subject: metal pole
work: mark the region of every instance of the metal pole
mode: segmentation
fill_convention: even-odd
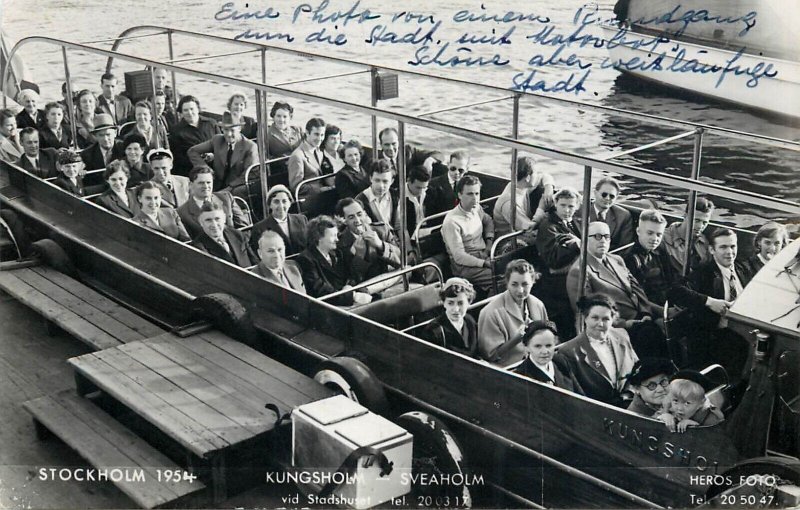
[[[687,215],[684,221],[684,225],[686,230],[686,246],[683,263],[682,276],[686,276],[688,274],[692,251],[694,244],[693,226],[694,222],[696,205],[697,191],[690,190],[687,206]],[[703,128],[697,128],[694,140],[692,162],[691,179],[695,180],[699,179],[703,136],[704,132]]]
[[[153,134],[156,148],[160,146],[160,140],[158,130],[158,117],[156,113],[156,95],[155,76],[154,78],[155,70],[153,67],[150,67],[151,87],[151,93],[152,91],[151,100],[151,104],[152,112],[151,119]]]
[[[258,151],[260,155],[259,160],[259,167],[262,209],[263,218],[268,214],[267,194],[268,190],[267,173],[267,166],[266,164],[267,156],[265,144],[265,136],[266,128],[265,113],[266,93],[256,89],[256,110],[258,131],[257,138]]]
[[[407,251],[405,247],[411,244],[408,239],[406,210],[407,206],[406,193],[406,164],[405,141],[405,123],[399,121],[398,126],[398,134],[399,152],[397,158],[398,163],[397,166],[398,175],[399,201],[398,214],[400,214],[399,222],[400,226],[399,233],[401,267],[406,267],[407,263]],[[407,274],[403,275],[404,290],[409,290],[409,283]],[[390,230],[393,226],[389,225]]]
[[[578,298],[583,296],[586,274],[586,268],[588,255],[587,248],[587,244],[589,225],[589,209],[591,206],[590,196],[591,198],[591,190],[592,166],[584,166],[583,200],[581,207],[581,238],[580,263]],[[578,321],[581,325],[583,321]]]
[[[372,113],[371,120],[372,150],[373,160],[378,160],[378,137],[377,120],[376,116]],[[374,109],[377,105],[377,90],[378,70],[374,67],[370,67],[371,87],[371,105]],[[403,147],[401,143],[401,148]]]
[[[67,95],[66,100],[71,130],[73,146],[77,151],[77,131],[74,106],[71,79],[68,62],[66,47],[62,46],[62,55],[65,72]]]
[[[511,217],[510,219],[512,232],[516,230],[516,220],[517,210],[516,206],[517,180],[517,164],[518,150],[512,147],[511,158]],[[513,102],[512,139],[517,140],[519,133],[519,117],[520,97],[519,93],[514,95]],[[517,245],[517,237],[514,237],[512,241],[514,249]]]
[[[179,96],[178,92],[176,75],[175,70],[171,71],[171,75],[173,94],[173,98],[174,106],[177,107],[178,100]],[[168,41],[169,57],[170,61],[174,59],[174,54],[173,39],[172,37],[173,31],[169,29],[167,33]]]

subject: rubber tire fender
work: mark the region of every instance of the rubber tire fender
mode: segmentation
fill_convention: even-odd
[[[253,339],[255,333],[247,310],[238,299],[226,293],[210,293],[196,298],[192,303],[191,316],[193,320],[206,320],[212,323],[217,329],[231,337],[244,341],[249,341]]]
[[[45,238],[34,242],[31,245],[32,252],[40,257],[45,264],[60,272],[72,277],[77,278],[77,271],[71,259],[64,249],[54,240]]]
[[[723,476],[737,482],[742,477],[746,477],[750,475],[772,475],[783,480],[789,481],[796,485],[800,486],[800,463],[784,458],[771,456],[769,457],[756,457],[739,462],[729,469],[722,473]],[[706,501],[709,501],[734,485],[721,484],[719,485],[713,485],[707,490],[706,497]]]
[[[382,384],[368,366],[355,358],[344,356],[340,356],[324,360],[315,371],[314,380],[338,392],[359,403],[374,413],[384,416],[388,416],[390,407]]]
[[[23,224],[16,212],[8,209],[2,209],[0,212],[0,217],[8,228],[11,237],[21,258],[26,258],[31,254],[32,250],[30,237]],[[0,225],[0,229],[5,228]]]
[[[461,475],[465,481],[470,480],[467,459],[457,438],[441,420],[424,412],[414,411],[401,414],[395,422],[413,435],[413,457],[416,466],[419,459],[429,457],[436,459],[435,468],[439,473],[449,475],[451,479],[456,475]],[[435,489],[440,491],[439,496],[446,496],[459,499],[448,501],[447,505],[468,508],[472,508],[472,498],[469,485],[465,483],[461,485],[441,485],[435,484],[424,486],[430,490]]]

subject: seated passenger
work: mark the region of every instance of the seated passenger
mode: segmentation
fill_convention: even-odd
[[[145,141],[146,149],[145,147],[144,152],[159,148],[164,148],[169,149],[169,144],[167,131],[164,123],[157,123],[157,129],[153,130],[151,105],[147,102],[143,101],[138,101],[134,107],[136,124],[126,136],[130,136],[134,134],[141,136]]]
[[[559,366],[552,362],[555,351],[555,347],[559,341],[555,324],[550,321],[537,320],[528,325],[522,337],[522,344],[526,352],[525,357],[520,365],[514,371],[519,374],[579,394],[584,394],[575,376],[568,370],[568,366]]]
[[[578,305],[584,319],[585,330],[576,337],[560,345],[554,358],[554,362],[563,368],[571,370],[587,397],[620,407],[623,403],[622,395],[627,386],[625,376],[630,373],[638,358],[631,345],[625,330],[612,328],[612,324],[617,314],[613,300],[600,294],[594,294],[580,298]]]
[[[79,91],[74,102],[77,139],[77,144],[79,148],[84,149],[92,145],[97,141],[92,131],[98,123],[95,118],[95,116],[102,113],[97,111],[96,98],[93,92],[87,88]],[[104,117],[102,121],[103,124],[117,125],[112,116],[103,113]]]
[[[477,326],[474,319],[466,312],[475,297],[475,292],[472,285],[467,281],[461,278],[450,278],[443,285],[439,293],[443,308],[443,312],[426,325],[421,335],[427,341],[470,357],[477,358],[478,344]]]
[[[258,254],[261,260],[251,271],[265,279],[302,294],[306,294],[305,288],[299,266],[293,261],[287,261],[283,239],[276,231],[266,230],[261,235],[258,244]]]
[[[564,187],[554,195],[554,207],[549,210],[547,215],[540,223],[536,240],[536,245],[539,255],[546,266],[537,294],[541,297],[550,314],[550,318],[555,322],[561,334],[567,337],[575,335],[574,314],[569,302],[567,291],[566,278],[572,264],[579,258],[581,246],[580,231],[573,220],[574,214],[578,207],[580,196],[574,188]]]
[[[180,120],[176,105],[179,99],[176,97],[174,89],[169,84],[169,72],[164,68],[156,68],[153,73],[155,84],[156,115],[161,117],[164,121],[167,132],[170,133],[178,124]],[[163,102],[163,107],[159,105]]]
[[[571,303],[576,303],[582,287],[584,295],[596,293],[603,294],[609,297],[615,302],[618,314],[612,326],[627,329],[637,355],[651,357],[669,357],[665,335],[652,319],[660,317],[664,309],[650,302],[636,279],[632,276],[619,255],[608,253],[611,234],[607,223],[597,221],[590,223],[588,230],[586,272],[582,286],[580,279],[581,266],[579,259],[574,262],[569,271],[567,278],[567,292]]]
[[[167,99],[165,93],[162,91],[156,91],[155,95],[149,95],[146,101],[148,105],[155,105],[154,115],[155,115],[158,126],[159,132],[164,131],[169,138],[170,131],[177,123],[177,117],[175,113],[174,108],[168,112],[167,107]],[[168,138],[165,144],[169,145]]]
[[[702,373],[692,370],[680,370],[672,378],[668,388],[668,392],[664,400],[663,410],[657,417],[664,422],[670,431],[682,433],[690,427],[716,425],[724,420],[724,415],[707,399],[706,392],[713,388],[713,384]]]
[[[348,283],[349,269],[345,264],[341,252],[337,249],[338,239],[338,228],[332,217],[322,215],[309,221],[307,233],[308,247],[298,256],[297,261],[301,268],[304,282],[308,294],[314,297],[321,297],[342,290],[348,290],[352,286]],[[371,302],[372,296],[366,293],[355,291],[343,294],[328,301],[333,304],[342,305],[365,304]]]
[[[531,290],[539,276],[536,270],[529,262],[518,258],[507,265],[504,277],[506,285],[506,291],[494,297],[491,302],[480,311],[478,322],[480,355],[484,359],[500,366],[506,366],[518,362],[524,358],[526,350],[521,344],[526,327],[533,321],[548,320],[547,310],[539,299],[531,295]]]
[[[28,127],[38,129],[44,122],[44,111],[38,108],[40,98],[38,93],[31,89],[24,89],[18,94],[17,101],[24,108],[16,115],[17,127],[21,130]]]
[[[648,417],[654,417],[661,414],[671,377],[677,370],[671,359],[661,358],[640,358],[627,376],[628,387],[635,396],[626,409],[635,413]]]
[[[316,117],[310,119],[306,124],[306,138],[292,153],[288,161],[288,176],[290,189],[294,192],[302,181],[323,175],[322,165],[323,157],[320,147],[325,133],[325,120]],[[318,194],[324,186],[319,180],[303,187],[300,194],[301,197]]]
[[[553,178],[549,173],[537,171],[534,167],[534,160],[530,157],[522,157],[517,160],[516,204],[515,226],[511,227],[512,195],[511,197],[512,186],[510,182],[506,187],[495,203],[493,214],[497,237],[514,231],[525,230],[520,240],[529,245],[533,244],[536,236],[535,232],[539,224],[546,215],[546,211],[553,196]]]
[[[247,105],[247,97],[242,92],[236,92],[230,96],[227,102],[227,109],[230,113],[232,122],[241,125],[241,132],[242,136],[248,139],[252,139],[256,138],[258,129],[256,120],[252,117],[244,115]]]
[[[18,163],[20,167],[41,178],[46,178],[58,176],[57,162],[58,156],[56,149],[50,148],[41,149],[39,141],[39,133],[35,128],[28,127],[21,130],[20,136],[24,152]]]
[[[387,159],[381,158],[371,164],[369,172],[370,178],[370,186],[355,197],[360,202],[373,222],[381,222],[391,227],[396,224],[396,216],[397,212],[396,207],[397,202],[396,197],[392,195],[391,188],[394,177],[394,173]]]
[[[130,175],[128,166],[126,162],[122,160],[115,160],[109,164],[103,174],[103,179],[108,185],[108,189],[99,196],[96,201],[99,205],[116,214],[128,218],[133,218],[139,211],[139,203],[134,189],[126,189]]]
[[[229,226],[225,211],[220,203],[210,201],[203,204],[198,220],[202,228],[202,232],[191,241],[193,246],[216,257],[236,265],[247,268],[257,263],[257,256],[252,252],[245,234]]]
[[[293,113],[293,107],[288,103],[281,101],[276,101],[273,105],[270,112],[270,117],[274,120],[267,130],[269,159],[272,159],[291,155],[293,151],[299,147],[303,140],[303,132],[301,128],[291,124]]]
[[[59,152],[58,161],[58,167],[60,174],[53,182],[53,184],[77,196],[82,196],[85,194],[82,175],[84,164],[80,156],[75,152],[69,149],[65,149]]]
[[[754,241],[754,254],[749,258],[741,263],[741,269],[745,273],[748,280],[752,280],[756,273],[770,260],[788,244],[788,233],[786,227],[774,222],[768,222],[760,227],[756,234]]]
[[[616,204],[620,196],[621,187],[618,181],[611,177],[604,177],[598,180],[594,188],[594,197],[593,204],[589,209],[589,222],[601,221],[608,225],[611,233],[611,250],[616,249],[634,242],[633,229],[633,223],[631,215],[627,210]],[[575,215],[579,228],[582,217],[582,212],[579,208]]]
[[[39,127],[40,141],[41,148],[65,149],[70,147],[72,142],[71,131],[68,124],[65,120],[63,106],[57,102],[50,102],[45,107],[45,118],[43,124]]]
[[[91,129],[93,143],[81,152],[81,156],[85,164],[87,170],[94,170],[104,168],[111,162],[117,159],[121,159],[125,156],[122,142],[116,138],[117,130],[113,120],[110,115],[104,114],[98,114],[94,119],[93,127]]]
[[[666,220],[659,212],[653,209],[643,211],[640,215],[636,233],[637,238],[633,246],[624,252],[623,259],[632,276],[640,283],[650,301],[663,307],[667,299],[667,292],[671,286],[679,281],[680,277],[671,262],[670,257],[662,243],[663,234],[666,227]]]
[[[330,124],[326,126],[321,148],[323,156],[322,165],[322,174],[332,174],[337,172],[343,168],[345,163],[339,152],[341,147],[342,133],[341,129],[334,125]]]
[[[350,271],[350,279],[357,284],[391,271],[400,267],[400,250],[395,234],[391,227],[381,222],[370,222],[361,203],[351,198],[346,198],[339,201],[336,206],[336,215],[342,218],[346,227],[339,239],[339,248],[345,265]]]
[[[714,211],[715,205],[708,199],[699,196],[696,201],[696,207],[694,221],[692,229],[694,243],[690,255],[690,263],[686,274],[711,258],[709,251],[709,242],[704,232],[710,221]],[[683,273],[683,269],[688,235],[685,220],[670,225],[666,228],[663,237],[664,246],[670,256],[670,260],[678,275]]]
[[[189,198],[190,183],[188,178],[181,176],[175,176],[171,174],[172,169],[173,157],[172,152],[168,149],[154,149],[148,152],[147,158],[150,165],[153,176],[152,181],[158,186],[161,191],[161,198],[162,206],[167,207],[177,208],[186,203]]]
[[[306,215],[289,213],[292,202],[291,194],[286,186],[280,185],[274,185],[267,193],[266,202],[270,211],[267,217],[253,226],[251,233],[251,246],[257,249],[263,232],[270,230],[276,232],[283,240],[287,255],[292,255],[302,252],[306,247],[306,233],[308,222]]]
[[[416,166],[410,168],[407,174],[406,183],[406,226],[407,230],[406,239],[409,243],[406,248],[407,252],[413,253],[410,242],[412,241],[411,237],[414,233],[418,225],[423,221],[427,214],[425,205],[427,192],[430,181],[430,175],[423,166]],[[400,205],[398,202],[398,210],[395,215],[395,231],[399,233],[401,231],[400,218]],[[418,238],[424,238],[430,235],[432,228],[420,228],[418,234]],[[415,243],[418,239],[413,240]]]
[[[233,199],[232,195],[226,191],[212,192],[214,175],[212,169],[206,166],[193,168],[189,178],[190,184],[190,197],[183,205],[178,208],[178,212],[190,236],[197,236],[203,231],[198,217],[205,202],[211,202],[219,205],[223,210],[227,226],[234,228],[249,226],[249,220]]]
[[[181,118],[177,125],[170,129],[169,143],[174,156],[174,174],[187,176],[194,165],[189,156],[189,148],[210,140],[220,131],[216,123],[211,120],[200,115],[201,107],[198,99],[190,95],[184,95],[178,103],[177,111]]]
[[[137,186],[143,182],[150,180],[152,176],[150,165],[144,161],[144,155],[147,148],[147,143],[142,135],[136,134],[130,134],[122,141],[122,147],[125,155],[124,159],[128,166],[130,173],[129,186],[133,187]]]
[[[493,276],[489,254],[494,237],[494,226],[491,218],[483,210],[480,204],[481,181],[476,177],[467,175],[458,181],[457,188],[460,203],[446,215],[442,227],[442,236],[450,259],[453,275],[467,279],[485,296],[492,290]]]
[[[428,193],[426,197],[427,214],[432,215],[452,210],[458,203],[458,196],[456,190],[458,182],[466,173],[469,167],[470,157],[466,151],[459,150],[452,153],[450,158],[447,175],[442,175],[431,179]]]
[[[0,112],[0,160],[12,163],[18,160],[24,152],[22,147],[14,113],[8,109],[2,109]]]
[[[118,125],[122,124],[129,120],[133,117],[133,106],[128,98],[121,94],[115,94],[118,81],[115,75],[110,73],[106,73],[101,76],[101,83],[102,93],[98,96],[97,103],[98,113],[110,114]]]
[[[229,112],[225,112],[220,124],[223,134],[217,134],[210,139],[188,148],[188,157],[194,166],[204,165],[208,160],[214,171],[214,189],[232,191],[244,184],[244,179],[247,168],[259,162],[258,152],[256,144],[242,136],[242,125],[233,120]]]
[[[363,154],[363,149],[360,143],[356,140],[351,140],[345,144],[343,149],[344,165],[335,175],[334,180],[337,193],[339,199],[346,198],[354,198],[360,193],[369,187],[370,183],[370,178],[367,172],[361,165]]]
[[[147,228],[160,232],[181,242],[188,242],[190,238],[176,210],[171,207],[161,207],[161,192],[159,186],[151,181],[146,181],[136,188],[136,196],[141,210],[134,216],[134,220]]]

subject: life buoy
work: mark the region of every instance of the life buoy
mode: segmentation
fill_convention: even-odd
[[[25,258],[31,254],[31,242],[28,234],[19,218],[15,212],[7,209],[0,210],[0,229],[6,230],[10,239],[15,247],[16,255],[18,259]]]
[[[314,376],[316,381],[337,392],[359,403],[373,412],[385,416],[389,413],[389,404],[382,385],[372,371],[362,362],[354,358],[343,356],[329,359],[321,363]]]
[[[253,341],[255,335],[255,331],[250,320],[248,312],[241,302],[229,294],[225,293],[211,293],[196,298],[192,303],[191,316],[193,320],[205,320],[210,322],[218,329],[229,336],[247,342]]]
[[[31,244],[31,248],[34,254],[40,257],[44,263],[56,270],[77,279],[77,271],[72,261],[63,248],[55,241],[51,239],[41,239]]]
[[[742,484],[743,479],[745,485],[758,484],[764,484],[764,490],[768,491],[779,485],[791,484],[800,487],[800,463],[795,460],[775,456],[770,457],[758,457],[745,460],[738,463],[724,472],[720,478],[724,483],[711,485],[706,494],[706,502],[710,501],[724,492]]]

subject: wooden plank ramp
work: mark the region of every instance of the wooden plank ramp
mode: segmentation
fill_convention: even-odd
[[[76,280],[60,272],[45,266],[32,266],[0,271],[0,288],[59,327],[95,350],[101,350],[129,342],[163,334],[163,330]]]
[[[54,395],[45,396],[25,402],[23,406],[32,415],[38,431],[42,434],[42,428],[46,429],[72,448],[99,471],[106,470],[108,479],[140,506],[144,508],[154,508],[176,503],[206,488],[198,479],[192,481],[182,479],[175,481],[166,477],[165,469],[183,472],[181,468],[87,399],[76,395],[72,390],[65,390]]]

